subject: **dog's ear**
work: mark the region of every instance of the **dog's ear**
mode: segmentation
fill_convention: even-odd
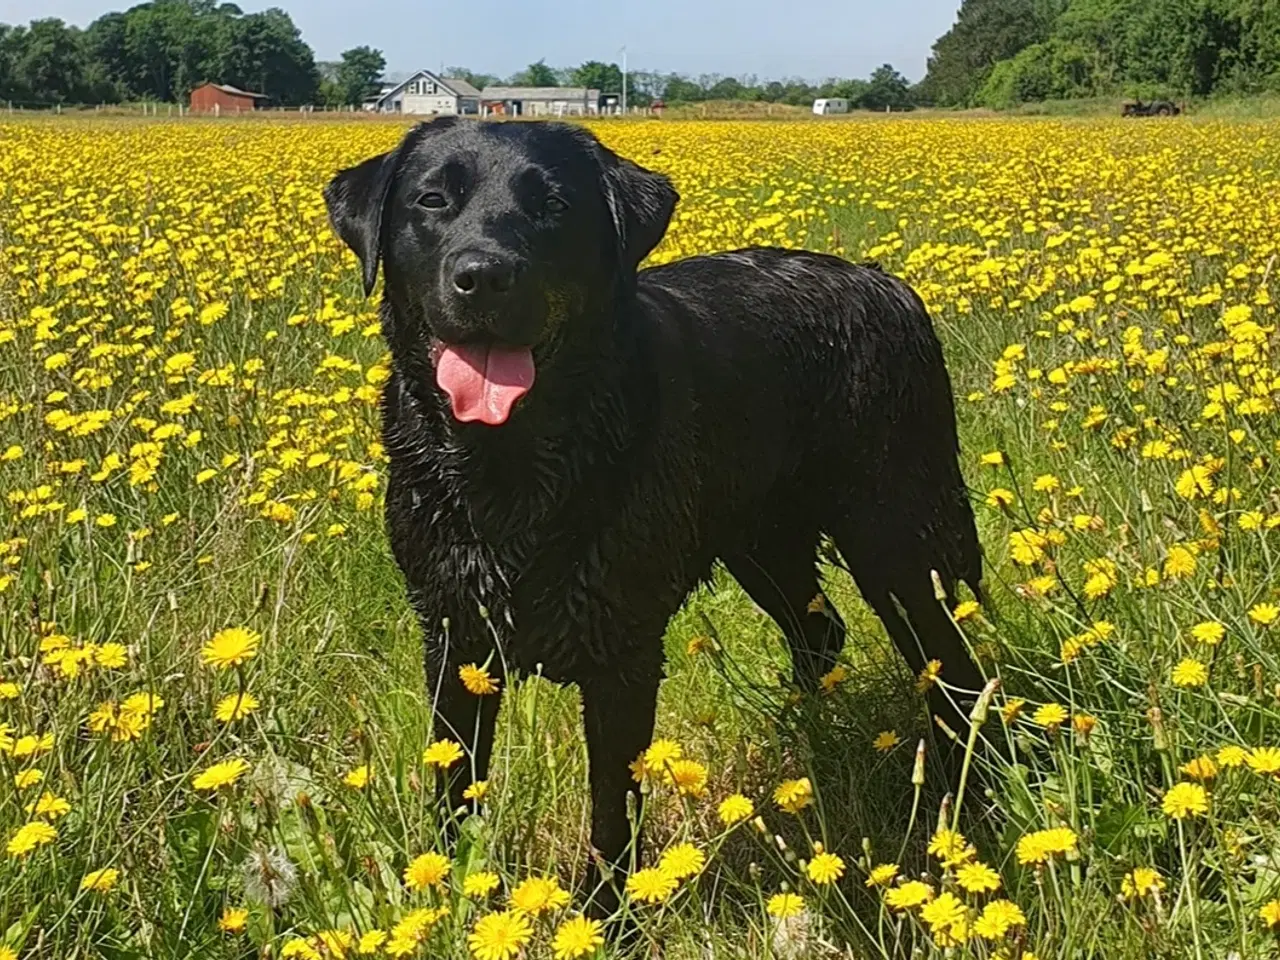
[[[666,231],[679,198],[678,193],[666,176],[646,169],[628,160],[618,157],[606,148],[601,147],[605,195],[618,240],[619,254],[623,267],[632,272],[660,242]]]
[[[323,194],[328,209],[330,222],[336,233],[357,256],[362,263],[364,292],[367,297],[375,286],[381,254],[381,229],[384,209],[400,151],[400,147],[369,159],[356,166],[340,171],[324,189]]]

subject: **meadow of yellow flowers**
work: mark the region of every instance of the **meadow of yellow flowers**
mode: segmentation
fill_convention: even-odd
[[[584,762],[573,692],[527,680],[505,706],[492,781],[474,787],[468,810],[443,810],[436,786],[467,745],[432,739],[416,630],[380,528],[382,465],[375,404],[387,369],[373,302],[361,299],[355,264],[329,232],[319,190],[335,170],[395,144],[404,127],[380,122],[34,120],[0,125],[0,957],[474,957],[481,960],[607,956],[1093,958],[1275,957],[1280,946],[1280,415],[1274,295],[1280,223],[1280,125],[1267,123],[929,119],[767,123],[600,122],[596,131],[619,152],[673,176],[683,200],[654,262],[750,244],[783,244],[878,260],[916,285],[934,312],[958,390],[963,456],[988,557],[988,608],[966,601],[952,614],[992,679],[965,729],[933,728],[912,688],[947,682],[946,663],[909,678],[836,565],[830,579],[851,624],[851,645],[816,699],[792,693],[776,628],[723,576],[672,623],[658,740],[634,765],[646,791],[647,858],[625,883],[626,941],[583,914],[587,861]],[[935,757],[949,736],[964,748],[964,770],[948,781]],[[479,665],[457,678],[478,697],[497,690]]]

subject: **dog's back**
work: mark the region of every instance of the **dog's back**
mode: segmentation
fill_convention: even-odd
[[[819,528],[834,535],[851,512],[862,518],[860,541],[877,525],[908,551],[926,530],[930,532],[912,565],[927,563],[949,581],[963,580],[977,589],[981,561],[971,512],[956,462],[957,445],[952,394],[939,343],[923,304],[909,286],[877,269],[818,254],[774,249],[753,249],[685,260],[641,273],[640,295],[648,318],[671,314],[679,319],[694,402],[709,537],[727,544],[749,533],[742,511],[794,496],[796,512],[816,511]],[[901,543],[909,528],[915,536]]]

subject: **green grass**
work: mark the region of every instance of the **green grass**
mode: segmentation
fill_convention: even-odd
[[[1276,779],[1242,767],[1219,770],[1207,815],[1175,820],[1161,809],[1185,762],[1226,745],[1260,748],[1276,741],[1280,660],[1272,630],[1247,613],[1276,598],[1276,413],[1205,413],[1210,390],[1270,396],[1270,307],[1274,152],[1265,125],[1104,124],[1083,143],[1076,123],[973,122],[950,117],[909,124],[600,124],[628,152],[670,166],[692,212],[672,242],[683,252],[740,237],[778,185],[820,211],[768,227],[781,241],[877,257],[920,287],[933,307],[956,389],[964,464],[988,557],[989,605],[962,628],[1000,689],[972,736],[966,792],[947,774],[914,680],[841,570],[827,570],[831,596],[849,624],[848,678],[820,697],[795,697],[780,631],[721,570],[670,623],[657,731],[708,767],[708,799],[694,803],[655,787],[643,825],[651,852],[688,839],[707,852],[709,867],[662,908],[630,905],[640,936],[610,958],[941,957],[919,912],[892,913],[864,878],[883,861],[956,893],[955,873],[925,851],[939,824],[958,826],[1026,915],[1025,932],[953,950],[955,957],[1271,957],[1276,948],[1257,911],[1280,890]],[[54,746],[35,759],[0,749],[0,840],[10,841],[45,788],[70,802],[53,844],[0,858],[0,941],[29,957],[273,957],[326,929],[389,929],[413,906],[452,907],[414,956],[462,957],[480,907],[458,893],[465,874],[494,869],[507,890],[531,873],[555,876],[581,903],[589,873],[586,765],[576,691],[527,678],[504,697],[490,796],[448,848],[434,774],[419,758],[431,738],[420,638],[382,529],[375,398],[384,352],[350,261],[327,234],[315,190],[335,166],[388,147],[398,131],[387,124],[109,124],[80,127],[44,122],[0,128],[0,592],[0,681],[18,685],[0,704],[0,740],[51,732]],[[91,712],[142,689],[165,698],[142,737],[117,743],[86,726]],[[128,648],[127,666],[62,677],[38,645],[49,634]],[[230,625],[262,634],[258,656],[228,672],[201,663],[201,645]],[[411,892],[401,878],[413,856],[446,849],[456,863],[451,894]],[[1079,849],[1036,866],[1018,862],[1022,837],[1069,826]],[[845,858],[847,877],[828,888],[802,878],[814,840]],[[202,795],[191,777],[232,756],[252,765],[234,789]],[[791,817],[770,800],[780,781],[805,776],[816,786],[815,808]],[[721,826],[715,805],[738,790],[754,800],[762,825]],[[56,426],[58,410],[113,410],[105,428],[81,437]],[[1042,702],[1097,720],[1088,735],[1027,719]],[[1122,902],[1122,878],[1137,866],[1160,870],[1162,894]],[[228,726],[213,719],[216,703],[243,688],[262,700],[258,710]],[[1028,567],[1011,558],[1011,533],[1062,537]],[[779,924],[763,908],[782,889],[803,893],[809,910]],[[1262,340],[1222,324],[1225,306],[1253,302]],[[1201,688],[1171,682],[1178,662],[1199,657],[1212,678]],[[120,885],[106,895],[78,889],[90,869],[120,869]],[[1061,648],[1102,620],[1115,630],[1071,659]],[[1221,621],[1227,638],[1214,649],[1189,639],[1192,624]],[[1213,456],[1212,491],[1177,492]],[[550,958],[551,925],[542,919],[528,957]],[[246,933],[219,931],[224,910],[245,907]],[[297,877],[264,884],[262,864],[288,861]],[[343,785],[344,775],[365,763],[374,773],[364,790]],[[930,742],[924,783],[912,782],[919,739]],[[995,713],[1017,696],[1031,702],[1011,724]],[[1177,549],[1195,550],[1194,572],[1170,571]],[[11,777],[36,767],[45,782],[19,791]],[[1176,251],[1167,264],[1126,272],[1156,251]],[[121,175],[123,161],[142,154],[147,175]],[[1004,510],[986,503],[996,486],[1016,495]],[[109,478],[91,479],[112,452],[122,461]],[[1114,250],[1086,256],[1092,229]],[[888,729],[902,741],[886,753],[872,745]],[[1037,575],[1056,589],[1041,598],[1026,591]],[[1169,455],[1144,456],[1144,445],[1167,438]],[[931,262],[915,254],[942,242],[950,248]],[[1005,466],[982,466],[980,455],[999,449]],[[148,442],[164,451],[148,478]],[[77,277],[75,252],[98,261]],[[1125,277],[1110,305],[1103,283]],[[191,392],[191,410],[163,405]]]

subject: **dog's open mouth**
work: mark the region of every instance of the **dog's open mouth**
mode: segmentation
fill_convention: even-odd
[[[531,348],[523,346],[511,346],[492,343],[467,343],[463,344],[437,344],[435,361],[437,385],[449,396],[454,417],[461,422],[481,422],[494,427],[507,421],[516,402],[528,392],[534,383],[535,369]]]

